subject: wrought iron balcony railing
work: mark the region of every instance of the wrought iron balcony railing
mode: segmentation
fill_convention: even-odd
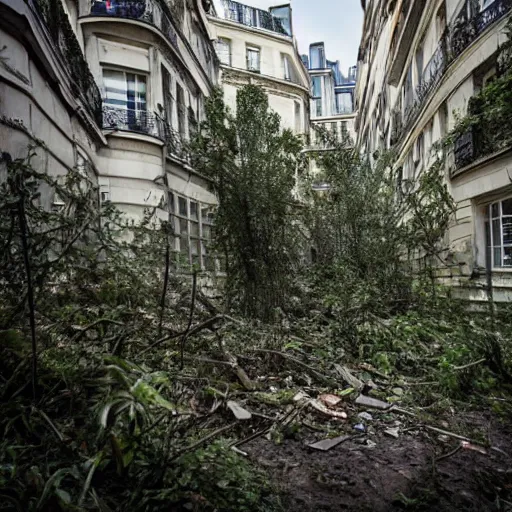
[[[403,109],[402,122],[396,124],[397,130],[393,138],[395,143],[400,141],[403,135],[408,132],[410,128],[417,118],[423,106],[441,80],[450,64],[460,56],[463,51],[467,48],[491,25],[501,19],[512,10],[512,0],[496,0],[483,11],[468,19],[465,14],[468,10],[466,5],[462,8],[461,13],[443,35],[436,50],[423,71],[420,82],[414,91],[413,100]]]
[[[81,101],[86,109],[100,127],[102,120],[102,101],[101,94],[82,52],[80,45],[70,24],[69,19],[63,8],[60,0],[29,0],[30,5],[39,15],[47,26],[49,34],[53,41],[56,51],[61,54],[62,60],[68,71],[70,77],[72,92],[75,97]]]
[[[260,28],[278,33],[284,35],[290,36],[280,20],[267,11],[248,6],[231,0],[222,0],[222,4],[224,11],[225,19],[243,24],[250,27]]]
[[[174,47],[178,48],[177,37],[177,33],[171,20],[169,9],[165,4],[159,0],[93,0],[90,13],[95,16],[102,16],[132,19],[148,23],[156,27],[161,31]]]
[[[124,109],[103,105],[103,129],[129,131],[161,137],[157,123],[155,114],[144,110]]]
[[[153,136],[158,138],[164,142],[167,149],[167,154],[184,161],[190,164],[190,153],[185,135],[173,129],[168,122],[157,114],[144,110],[124,109],[103,105],[103,129],[108,130],[116,130],[134,132]]]

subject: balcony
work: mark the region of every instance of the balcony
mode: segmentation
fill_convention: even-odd
[[[423,107],[443,77],[450,64],[454,61],[490,26],[501,19],[512,10],[512,0],[496,0],[484,10],[469,18],[466,15],[468,7],[464,5],[455,21],[445,31],[441,38],[436,50],[423,70],[421,79],[414,92],[412,99],[406,103],[403,113],[402,123],[397,123],[399,130],[392,139],[398,143],[404,134],[408,132],[410,128],[416,120]]]
[[[103,129],[107,130],[131,132],[155,137],[163,141],[167,149],[167,155],[189,163],[190,161],[190,154],[187,143],[185,139],[185,135],[177,131],[173,130],[168,122],[157,114],[145,110],[125,109],[103,105]]]
[[[103,105],[103,121],[102,125],[104,130],[112,130],[129,131],[154,136],[160,138],[161,137],[155,114],[144,110],[124,109]]]
[[[163,1],[157,0],[101,0],[92,2],[90,14],[94,16],[101,16],[130,19],[148,23],[157,28],[176,49],[178,49],[177,37],[177,33],[171,20],[171,15],[168,7]]]
[[[280,19],[272,15],[270,12],[249,6],[230,0],[222,0],[222,6],[224,10],[224,19],[236,22],[247,26],[266,30],[287,36],[292,36],[286,29]]]
[[[38,0],[30,3],[31,7],[37,12],[47,26],[49,34],[54,43],[56,52],[60,55],[62,61],[68,72],[74,97],[82,102],[87,111],[94,119],[99,127],[102,122],[102,101],[100,92],[83,55],[78,41],[70,24],[69,19],[63,8],[60,0]]]

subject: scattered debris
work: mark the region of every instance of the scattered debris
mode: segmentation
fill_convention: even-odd
[[[404,392],[404,390],[402,388],[398,387],[393,387],[391,391],[395,396],[399,396],[399,397],[403,396]]]
[[[237,402],[233,401],[229,400],[231,401],[227,401],[227,406],[233,413],[237,420],[247,420],[252,418],[252,414],[247,410],[240,406]]]
[[[363,395],[359,395],[355,402],[357,405],[361,405],[367,407],[374,408],[382,410],[386,410],[390,408],[392,404],[389,404],[380,400]]]
[[[309,404],[316,410],[326,415],[337,418],[345,419],[348,417],[345,411],[336,411],[328,409],[328,408],[319,401],[317,400],[311,399],[310,401],[309,399]]]
[[[357,416],[361,419],[367,421],[371,421],[373,420],[373,416],[370,413],[366,412],[359,412]]]
[[[360,390],[364,387],[364,383],[354,376],[347,367],[339,365],[340,364],[335,364],[334,367],[336,371],[344,381],[348,383],[353,389]]]
[[[340,401],[341,403],[341,398],[335,395],[331,394],[322,394],[318,396],[318,400],[319,400],[328,407],[335,407]]]
[[[393,428],[389,428],[385,430],[384,431],[385,434],[396,439],[399,437],[399,428],[397,427]]]
[[[363,432],[365,432],[366,428],[365,427],[362,423],[359,423],[355,425],[354,424],[353,428],[358,431]]]
[[[475,451],[484,455],[488,454],[487,453],[487,452],[483,447],[470,443],[466,441],[461,441],[461,446],[463,449]]]
[[[327,451],[347,440],[352,438],[352,436],[343,435],[345,436],[337,436],[339,437],[325,439],[312,444],[308,444],[307,446],[316,450],[323,451]]]

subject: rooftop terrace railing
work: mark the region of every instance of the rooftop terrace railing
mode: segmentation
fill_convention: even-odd
[[[222,5],[224,9],[224,18],[248,26],[267,30],[288,36],[290,35],[284,27],[280,20],[267,11],[245,5],[241,3],[230,0],[222,0]]]

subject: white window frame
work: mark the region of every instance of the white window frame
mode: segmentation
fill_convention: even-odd
[[[133,110],[137,112],[147,112],[148,110],[149,87],[148,87],[150,80],[148,74],[140,71],[133,71],[107,66],[103,66],[102,69],[103,91],[103,103],[107,106],[122,110]],[[105,82],[105,72],[112,72],[119,73],[124,75],[126,103],[123,107],[123,105],[113,104],[109,103],[107,96],[107,90]],[[139,81],[140,78],[144,78],[144,82],[145,95],[144,102],[145,108],[128,109],[128,83],[127,74],[134,75],[135,79],[135,91],[137,94],[137,84],[142,83],[142,80]],[[137,103],[142,103],[139,98],[134,101],[137,108]]]
[[[260,73],[261,71],[261,49],[257,47],[253,46],[247,46],[246,49],[246,60],[247,70],[254,72]],[[251,62],[249,57],[250,53],[257,55],[257,66],[253,66]]]
[[[197,264],[202,271],[216,271],[216,262],[214,259],[209,269],[205,259],[208,258],[214,258],[213,254],[209,254],[208,247],[212,240],[213,220],[203,214],[203,210],[209,210],[213,206],[175,192],[170,191],[169,196],[173,227],[176,234],[176,242],[175,249],[179,266],[181,256],[186,257],[186,261],[187,265]],[[180,212],[180,200],[185,201],[186,209],[186,216]],[[186,233],[182,235],[180,227],[180,220],[186,222]],[[191,203],[196,204],[196,218],[192,218],[191,211]],[[197,233],[192,235],[192,225],[197,224]],[[206,236],[204,226],[210,227],[210,236]],[[182,242],[185,238],[187,250],[186,253],[183,251]],[[194,254],[192,248],[195,243],[198,253]]]
[[[490,203],[487,207],[487,213],[488,237],[491,261],[491,268],[498,270],[512,270],[512,242],[505,244],[503,241],[504,234],[503,225],[503,218],[510,219],[512,224],[512,214],[503,215],[503,202],[510,200],[512,201],[512,196],[508,196],[497,201]],[[499,221],[499,231],[500,237],[499,244],[495,244],[494,236],[493,223],[495,221]],[[505,256],[505,248],[511,248],[510,264],[504,265]],[[495,265],[495,256],[494,252],[496,248],[500,250],[500,265]],[[492,216],[492,207],[498,204],[498,216]]]
[[[217,54],[221,63],[221,64],[231,66],[231,40],[220,36],[217,40],[216,50],[217,48]],[[227,55],[227,59],[223,58]]]
[[[285,80],[287,81],[291,81],[291,68],[289,59],[288,55],[284,54],[282,54],[283,70],[283,75]]]

